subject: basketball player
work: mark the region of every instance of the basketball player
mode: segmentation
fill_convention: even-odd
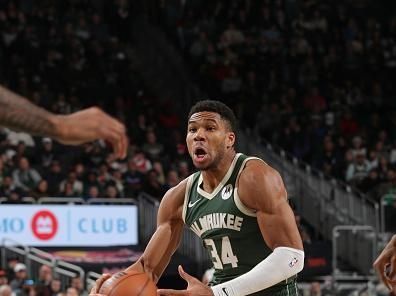
[[[250,157],[235,152],[234,146],[236,138],[235,132],[236,120],[232,110],[222,103],[217,101],[201,101],[192,107],[188,119],[188,129],[186,139],[190,156],[198,171],[167,192],[161,202],[158,215],[157,228],[140,259],[127,269],[148,273],[157,282],[180,243],[184,223],[201,238],[211,256],[215,272],[209,286],[188,274],[179,265],[179,274],[189,283],[186,290],[176,290],[162,289],[158,290],[158,295],[213,295],[217,296],[266,295],[297,295],[296,274],[302,270],[304,259],[302,242],[295,221],[293,213],[287,201],[287,194],[281,178],[277,171],[258,158]],[[106,275],[98,280],[90,294],[96,294],[101,284],[110,275]]]
[[[392,239],[388,243],[382,252],[379,256],[374,263],[374,266],[380,276],[382,281],[391,291],[396,292],[396,235],[393,235]]]
[[[1,86],[0,87],[0,126],[5,126],[11,129],[22,131],[36,135],[51,137],[64,144],[71,145],[77,145],[99,139],[107,140],[112,144],[115,154],[121,158],[125,158],[128,143],[125,128],[123,124],[108,115],[98,108],[94,107],[90,108],[68,115],[55,115],[33,104],[26,99]]]

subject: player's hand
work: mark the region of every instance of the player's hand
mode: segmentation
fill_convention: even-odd
[[[107,296],[99,293],[100,288],[105,281],[111,277],[111,274],[104,274],[98,279],[97,279],[95,284],[92,288],[89,294],[89,296]]]
[[[211,288],[204,284],[196,278],[190,275],[183,270],[182,266],[179,265],[178,270],[181,277],[186,281],[188,285],[186,290],[161,289],[157,290],[157,295],[171,296],[176,295],[184,295],[205,296],[213,296],[213,292],[212,292]]]
[[[55,138],[61,143],[69,145],[78,145],[100,139],[110,142],[113,148],[115,155],[120,158],[125,158],[127,153],[128,141],[126,134],[126,128],[122,123],[107,114],[97,107],[92,107],[67,115],[56,115],[56,134]]]
[[[382,252],[376,260],[373,265],[380,277],[382,281],[391,291],[396,292],[396,235],[394,235]]]

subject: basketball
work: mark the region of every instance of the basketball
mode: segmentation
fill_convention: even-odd
[[[99,290],[99,294],[102,294],[110,296],[153,296],[157,295],[157,288],[153,281],[150,279],[146,273],[141,273],[134,271],[128,272],[122,271],[115,274],[103,283]]]

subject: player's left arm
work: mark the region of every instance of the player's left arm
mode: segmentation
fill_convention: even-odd
[[[288,203],[287,198],[287,193],[282,180],[278,172],[263,162],[256,160],[251,160],[247,164],[240,176],[238,183],[238,191],[240,199],[244,205],[256,211],[257,215],[257,219],[263,238],[266,243],[273,251],[269,256],[259,263],[250,271],[230,281],[211,287],[215,296],[225,295],[225,290],[228,296],[244,295],[248,295],[268,288],[295,275],[303,269],[304,259],[303,244],[295,220],[293,212]]]
[[[288,247],[303,250],[302,240],[297,227],[294,214],[289,204],[287,197],[287,193],[282,179],[278,172],[263,162],[258,160],[252,160],[247,163],[246,167],[241,173],[238,184],[238,192],[241,200],[244,205],[256,211],[258,223],[263,237],[267,245],[273,250],[279,247]]]

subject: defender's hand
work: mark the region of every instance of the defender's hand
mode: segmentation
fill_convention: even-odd
[[[206,296],[213,296],[213,292],[212,292],[211,288],[204,284],[196,278],[190,275],[183,270],[182,266],[179,265],[178,269],[180,276],[188,283],[187,290],[160,289],[157,291],[158,295],[172,296],[175,295],[183,295]]]
[[[126,128],[122,123],[107,114],[97,107],[92,107],[67,115],[57,115],[55,118],[56,134],[55,138],[61,143],[71,145],[77,145],[100,139],[110,142],[117,157],[121,158],[125,158],[127,153],[128,141],[126,134]]]
[[[380,277],[383,283],[392,291],[396,292],[396,235],[394,235],[382,252],[376,260],[373,265]]]
[[[99,293],[100,288],[103,283],[112,276],[110,275],[112,274],[104,274],[98,279],[97,279],[95,284],[92,288],[90,292],[89,296],[107,296]]]

